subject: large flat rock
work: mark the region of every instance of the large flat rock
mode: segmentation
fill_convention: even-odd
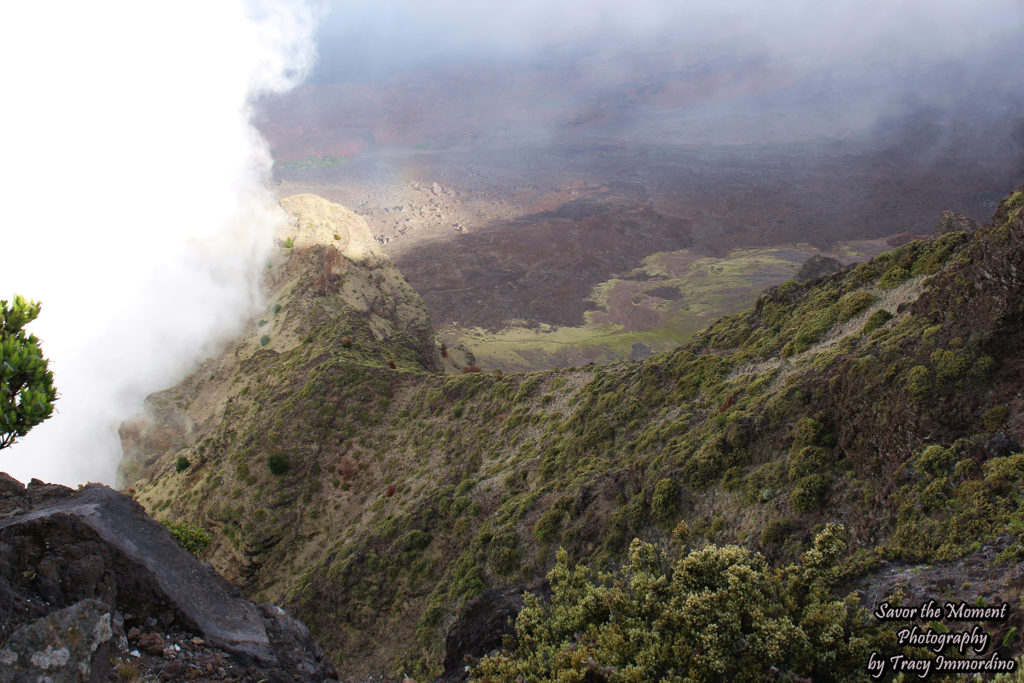
[[[0,473],[0,643],[20,628],[81,600],[95,599],[137,620],[185,629],[201,636],[203,640],[244,662],[300,674],[305,681],[333,678],[333,669],[304,626],[278,609],[250,601],[211,568],[184,550],[165,527],[151,518],[136,501],[106,486],[93,483],[76,491],[35,481],[27,487]]]

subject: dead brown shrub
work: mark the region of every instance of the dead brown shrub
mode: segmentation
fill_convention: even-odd
[[[345,481],[350,481],[354,479],[358,473],[358,465],[354,459],[349,455],[345,455],[341,459],[338,466],[339,472]]]

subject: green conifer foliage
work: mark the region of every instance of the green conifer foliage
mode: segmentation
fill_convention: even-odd
[[[33,427],[51,416],[57,396],[48,362],[43,356],[36,335],[27,335],[23,328],[39,315],[40,305],[15,294],[12,302],[0,299],[0,449],[10,446]]]

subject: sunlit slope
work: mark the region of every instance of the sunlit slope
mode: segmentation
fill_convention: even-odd
[[[293,254],[282,272],[264,324],[186,381],[152,400],[164,413],[148,430],[124,429],[137,495],[158,519],[188,520],[213,534],[209,560],[256,597],[287,603],[311,628],[346,676],[402,670],[419,677],[441,673],[446,634],[466,602],[489,587],[538,587],[559,546],[597,566],[619,564],[633,536],[664,544],[683,521],[692,545],[738,542],[781,562],[806,549],[813,529],[826,521],[844,524],[851,543],[843,568],[850,581],[869,574],[883,559],[933,563],[954,561],[998,536],[1005,542],[1004,558],[1024,556],[1019,534],[1024,519],[1016,504],[1024,472],[1021,350],[1024,346],[1024,190],[1003,201],[989,227],[913,242],[849,269],[805,283],[787,282],[763,294],[751,308],[715,322],[683,347],[637,362],[540,373],[442,375],[416,296],[386,264],[372,269],[342,260],[343,273],[323,282],[323,249]]]

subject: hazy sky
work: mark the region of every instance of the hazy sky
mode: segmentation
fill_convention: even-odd
[[[351,0],[327,4],[316,33],[319,58],[307,82],[313,86],[401,78],[402,87],[391,92],[411,92],[407,119],[501,117],[504,110],[536,110],[536,130],[512,132],[508,138],[550,142],[563,135],[579,135],[571,122],[593,102],[614,110],[612,124],[596,132],[639,143],[664,140],[667,144],[688,144],[687,131],[699,131],[698,143],[789,142],[795,138],[869,136],[890,121],[927,111],[930,121],[965,117],[980,130],[1005,114],[999,109],[1010,102],[1017,117],[1024,102],[1024,6],[1023,0],[844,0],[726,0],[681,2],[677,0],[523,0],[513,3],[434,2]],[[290,112],[286,123],[317,131],[346,123],[316,108],[303,120],[301,107]],[[701,79],[719,92],[703,90],[695,101],[657,99],[657,90]],[[402,119],[402,104],[391,102],[377,114],[369,101],[367,121]],[[465,81],[466,67],[477,69],[481,77],[476,85]],[[434,109],[423,107],[416,99],[432,100],[416,86],[433,93]],[[567,112],[565,120],[549,113],[554,106]],[[650,98],[632,88],[650,85]]]
[[[320,59],[313,78],[330,71],[343,72],[354,78],[366,78],[374,66],[385,69],[460,60],[533,59],[552,49],[582,49],[613,54],[625,45],[664,40],[682,50],[712,49],[716,53],[763,54],[767,59],[810,70],[836,61],[885,62],[898,69],[946,63],[973,64],[1017,45],[1024,18],[1024,4],[1017,0],[836,0],[825,2],[810,0],[711,0],[680,2],[676,0],[520,0],[514,3],[468,2],[464,0],[406,1],[349,0],[327,4],[317,32]],[[1011,61],[1006,64],[1007,70],[1021,66]]]
[[[152,2],[99,0],[95,2],[5,3],[0,13],[0,87],[5,102],[0,112],[0,252],[0,299],[18,293],[43,303],[41,317],[28,328],[40,337],[60,394],[56,415],[0,455],[0,468],[25,481],[32,477],[71,484],[91,480],[111,482],[120,451],[116,429],[122,418],[140,410],[143,396],[175,382],[205,346],[231,333],[259,297],[254,284],[272,240],[274,200],[264,189],[271,162],[263,140],[249,124],[250,100],[259,94],[284,91],[300,80],[313,59],[312,14],[300,3],[245,4],[239,0]]]

